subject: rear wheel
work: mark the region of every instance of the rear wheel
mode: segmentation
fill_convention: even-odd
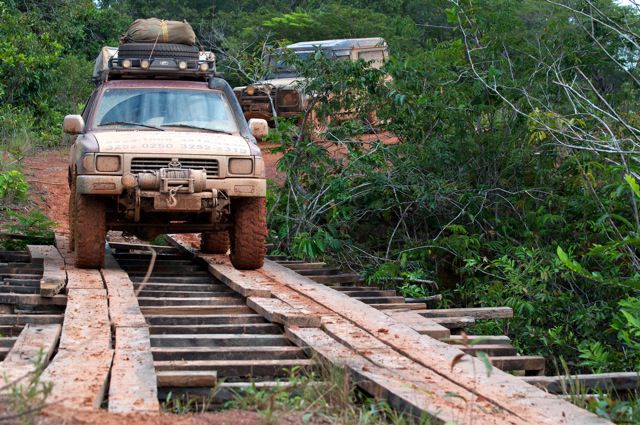
[[[236,269],[256,269],[263,266],[266,252],[266,238],[267,234],[266,219],[266,199],[262,198],[242,198],[232,201],[232,207],[234,218],[234,225],[232,231],[230,261]]]
[[[81,268],[99,268],[103,266],[105,253],[106,223],[106,217],[105,204],[103,200],[99,198],[90,196],[77,194],[75,198],[75,249],[76,257],[75,266]]]
[[[227,231],[217,231],[215,232],[203,232],[201,235],[201,239],[200,250],[202,253],[217,254],[226,254],[230,247],[229,232]]]

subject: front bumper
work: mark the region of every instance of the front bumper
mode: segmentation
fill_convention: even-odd
[[[224,192],[229,197],[262,197],[266,196],[266,179],[258,178],[227,178],[223,179],[208,179],[206,183],[206,190],[216,189],[220,192]],[[76,189],[78,193],[90,195],[122,195],[124,188],[122,181],[122,176],[102,175],[79,175],[76,181]]]

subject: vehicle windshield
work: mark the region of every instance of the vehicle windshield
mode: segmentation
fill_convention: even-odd
[[[221,92],[209,90],[170,89],[158,88],[116,88],[105,90],[97,109],[94,123],[95,127],[110,127],[153,131],[158,130],[190,130],[218,132],[233,134],[238,132],[238,127],[231,110],[224,96]]]
[[[297,61],[308,62],[315,54],[316,50],[308,50],[304,51],[300,50],[289,50],[290,53],[285,53],[285,51],[280,49],[264,57],[270,72],[268,78],[288,76],[296,76],[300,74],[293,62]],[[334,54],[328,50],[320,50],[324,56],[333,58]]]

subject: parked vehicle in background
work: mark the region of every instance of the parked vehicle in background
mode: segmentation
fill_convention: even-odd
[[[274,116],[288,118],[300,115],[307,108],[307,100],[302,90],[303,80],[297,70],[286,59],[285,49],[279,49],[263,58],[270,72],[267,79],[256,82],[247,86],[235,87],[234,92],[240,103],[244,115],[247,119],[256,118],[266,119],[273,126]],[[373,68],[381,68],[388,58],[388,46],[383,38],[360,38],[358,39],[347,39],[301,42],[289,45],[285,48],[301,60],[307,60],[319,50],[327,57],[333,60],[363,60],[369,63]]]
[[[201,248],[203,252],[224,254],[230,249],[231,264],[240,269],[254,269],[262,266],[266,250],[266,184],[263,160],[254,136],[263,137],[267,131],[267,122],[256,118],[247,123],[233,91],[226,81],[215,76],[214,56],[193,46],[169,43],[128,43],[116,48],[104,48],[96,62],[94,78],[98,86],[89,99],[81,115],[67,115],[64,120],[64,130],[69,140],[70,229],[78,267],[95,268],[103,265],[106,231],[111,230],[128,231],[146,240],[163,233],[202,233]]]

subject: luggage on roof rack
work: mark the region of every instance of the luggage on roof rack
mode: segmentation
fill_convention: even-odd
[[[147,19],[136,19],[129,27],[126,32],[121,38],[121,44],[132,43],[166,43],[190,45],[192,46],[196,44],[196,36],[190,24],[185,21],[179,21],[163,20],[155,18]]]
[[[97,84],[115,78],[159,78],[174,79],[179,78],[186,79],[207,80],[215,74],[215,55],[208,51],[200,51],[192,52],[186,49],[177,49],[177,45],[172,44],[166,46],[174,46],[174,49],[167,49],[149,54],[148,50],[143,49],[122,51],[123,45],[118,48],[104,46],[96,59],[92,80]],[[191,46],[181,46],[187,48]]]

